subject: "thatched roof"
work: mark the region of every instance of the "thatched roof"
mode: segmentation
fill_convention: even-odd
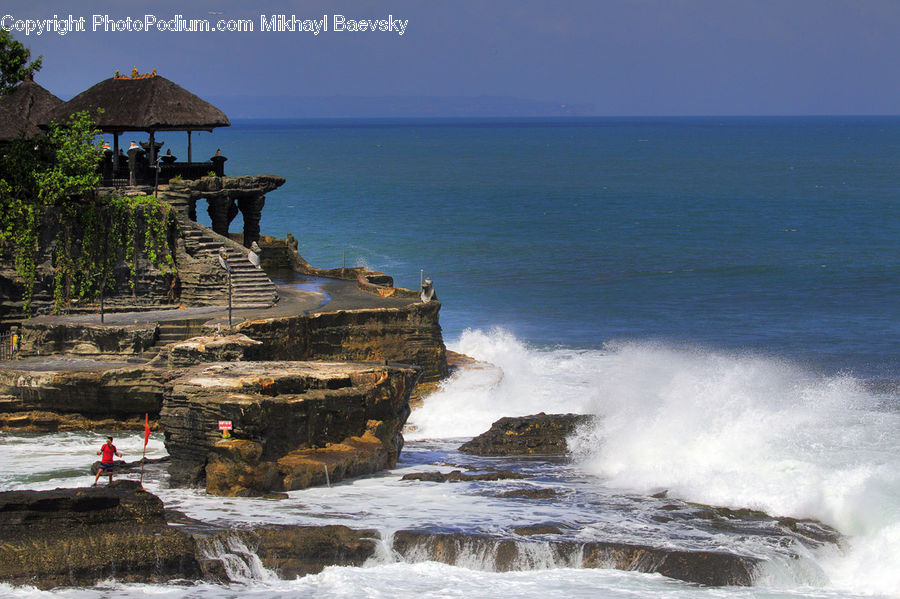
[[[23,137],[29,139],[40,133],[39,128],[32,122],[14,111],[6,105],[0,104],[0,142],[15,140]]]
[[[42,123],[45,115],[63,103],[59,98],[38,84],[34,82],[33,78],[29,77],[4,95],[0,95],[0,105],[9,109],[15,114],[36,124]]]
[[[210,130],[215,127],[229,126],[230,122],[223,112],[180,86],[154,73],[149,75],[138,75],[130,77],[118,76],[102,81],[51,111],[45,118],[45,122],[52,120],[61,121],[73,113],[85,110],[95,113],[97,108],[102,108],[104,112],[97,117],[97,127],[105,132],[183,130]]]

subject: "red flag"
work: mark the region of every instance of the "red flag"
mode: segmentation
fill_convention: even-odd
[[[145,413],[145,418],[144,441],[144,447],[146,448],[149,440],[150,432],[149,419],[149,415]]]

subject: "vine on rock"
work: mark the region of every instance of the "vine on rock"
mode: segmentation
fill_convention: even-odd
[[[140,257],[144,256],[157,269],[166,274],[175,274],[174,261],[168,245],[167,230],[173,216],[170,207],[153,196],[107,197],[64,205],[60,215],[60,226],[54,258],[54,312],[62,311],[73,301],[95,298],[102,293],[114,292],[117,279],[115,271],[117,266],[124,265],[128,268],[127,283],[134,296]]]
[[[26,314],[32,314],[40,250],[41,227],[58,220],[58,232],[52,258],[54,271],[53,292],[54,312],[63,311],[74,301],[96,298],[102,292],[115,291],[117,279],[115,272],[117,266],[128,265],[128,286],[134,296],[140,257],[144,256],[156,268],[166,274],[174,274],[174,261],[167,242],[167,231],[173,217],[169,206],[152,196],[124,197],[97,197],[94,189],[99,185],[100,133],[87,111],[73,115],[63,124],[52,123],[46,133],[33,140],[16,140],[2,148],[0,157],[0,242],[7,241],[13,245],[16,272],[23,281],[23,307]]]

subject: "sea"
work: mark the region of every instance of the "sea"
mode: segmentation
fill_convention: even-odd
[[[900,117],[700,117],[680,118],[249,120],[192,137],[195,161],[221,149],[229,175],[274,173],[288,181],[267,196],[261,223],[263,234],[297,237],[300,253],[316,267],[363,266],[393,275],[396,285],[417,289],[424,276],[435,283],[446,346],[482,363],[456,372],[410,418],[398,467],[380,475],[292,493],[284,500],[209,497],[198,490],[169,488],[165,471],[151,469],[145,485],[173,509],[226,528],[258,524],[340,524],[380,530],[382,544],[378,555],[362,567],[335,567],[295,580],[281,580],[253,559],[253,548],[223,547],[235,582],[145,585],[105,581],[94,587],[46,591],[0,583],[0,596],[23,598],[441,598],[813,598],[900,597]],[[706,587],[645,573],[579,568],[577,562],[554,559],[539,535],[515,571],[501,572],[491,552],[467,555],[453,564],[400,558],[391,551],[391,534],[403,528],[471,532],[506,538],[514,525],[560,523],[577,538],[638,542],[660,547],[725,551],[764,559],[751,587]],[[4,434],[0,438],[0,489],[40,489],[90,484],[88,469],[105,433]],[[774,516],[815,519],[841,531],[841,545],[791,550],[683,518],[664,524],[649,516],[663,490],[669,501],[761,510]],[[598,417],[570,439],[571,461],[467,457],[455,449],[502,417],[539,413],[589,413]],[[515,468],[534,478],[492,482],[436,483],[400,481],[404,473],[464,466]],[[557,489],[554,499],[499,499],[497,491],[536,487]],[[128,459],[139,455],[142,438],[123,434],[117,443]],[[185,159],[186,134],[161,135],[174,154]],[[166,455],[161,436],[152,436],[149,457]]]

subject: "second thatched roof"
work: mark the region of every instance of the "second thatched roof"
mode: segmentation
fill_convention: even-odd
[[[31,139],[40,133],[39,128],[32,122],[19,114],[4,104],[0,104],[0,142],[5,142],[17,139]]]
[[[38,84],[30,76],[0,97],[0,106],[7,108],[20,117],[28,120],[35,124],[42,123],[45,115],[62,104],[62,100]]]
[[[206,130],[230,125],[230,121],[222,111],[171,81],[159,75],[153,74],[128,77],[118,76],[104,80],[59,106],[46,115],[44,123],[53,120],[61,121],[77,111],[89,110],[97,120],[97,127],[105,132],[115,133],[127,131]],[[96,115],[96,108],[104,109],[101,115]]]

